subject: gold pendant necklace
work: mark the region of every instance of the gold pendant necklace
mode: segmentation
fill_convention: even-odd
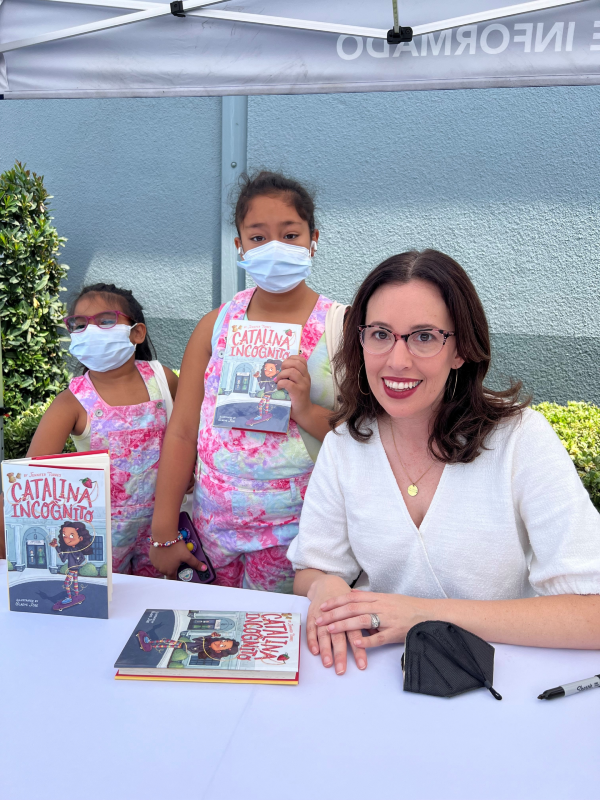
[[[410,483],[407,489],[409,496],[414,497],[418,495],[419,490],[417,484],[427,473],[434,465],[433,462],[416,481],[412,480],[400,456],[396,443],[393,425],[390,421],[390,423],[393,441],[396,452],[401,465],[405,473],[411,482]]]

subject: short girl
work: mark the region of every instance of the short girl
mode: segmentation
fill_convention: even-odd
[[[193,333],[183,359],[178,399],[167,435],[159,475],[152,536],[160,544],[176,540],[179,505],[191,470],[196,465],[194,520],[204,548],[217,572],[217,584],[284,592],[292,591],[293,571],[285,553],[289,542],[297,535],[299,517],[308,481],[322,440],[329,429],[329,417],[334,405],[334,389],[328,351],[333,339],[324,334],[329,320],[339,306],[306,285],[320,232],[315,228],[313,200],[303,186],[278,174],[264,172],[245,182],[235,208],[239,262],[258,286],[238,293],[232,301],[204,316]],[[212,425],[229,324],[242,320],[302,324],[301,353],[285,360],[272,380],[274,387],[286,390],[291,400],[291,419],[287,434],[217,428]],[[181,541],[171,546],[151,548],[151,559],[158,569],[171,578],[182,560],[197,568],[199,564]]]
[[[84,523],[66,521],[61,526],[58,537],[58,541],[54,538],[50,543],[51,547],[56,548],[57,554],[62,562],[66,562],[68,568],[63,586],[67,594],[65,598],[53,605],[53,610],[58,611],[84,602],[86,596],[79,592],[79,571],[86,560],[86,555],[92,551],[93,538]]]
[[[108,449],[111,463],[111,514],[113,570],[147,576],[161,577],[147,558],[158,464],[168,416],[177,387],[176,375],[156,361],[152,344],[147,333],[142,307],[130,291],[118,288],[111,284],[96,284],[84,288],[72,304],[71,313],[64,321],[71,336],[71,352],[84,366],[84,374],[72,380],[67,390],[58,395],[42,418],[28,452],[29,456],[61,453],[70,434],[79,451]]]

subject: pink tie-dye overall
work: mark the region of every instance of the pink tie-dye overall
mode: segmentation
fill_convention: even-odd
[[[194,496],[194,521],[205,549],[217,573],[216,584],[288,593],[292,591],[294,573],[286,555],[287,546],[297,534],[300,513],[306,489],[314,464],[307,451],[295,421],[290,421],[287,435],[244,430],[215,428],[212,424],[230,320],[243,319],[254,290],[250,288],[237,294],[232,301],[223,322],[218,340],[205,374],[205,391],[198,438],[198,458]],[[320,296],[302,332],[301,353],[308,359],[324,333],[326,315],[332,301]]]
[[[110,458],[112,555],[113,571],[152,577],[163,577],[150,563],[148,555],[158,464],[167,421],[165,405],[152,368],[146,361],[135,361],[136,365],[147,387],[150,400],[137,405],[113,407],[106,404],[95,390],[88,373],[71,381],[69,388],[87,412],[91,424],[90,445],[92,450],[108,449]]]

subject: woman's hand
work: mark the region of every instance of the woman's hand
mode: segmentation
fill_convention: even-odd
[[[165,575],[169,580],[177,580],[177,570],[182,562],[186,563],[191,567],[203,573],[207,568],[206,564],[198,560],[190,551],[183,540],[168,547],[155,547],[151,544],[149,548],[149,557],[151,562],[156,569]],[[172,538],[177,538],[174,534]]]
[[[346,597],[351,588],[344,580],[336,576],[325,575],[314,581],[308,592],[308,596],[311,601],[307,616],[307,641],[310,651],[315,655],[320,653],[322,662],[325,667],[329,667],[335,664],[335,671],[339,676],[346,671],[347,661],[347,653],[346,634],[350,643],[357,665],[361,669],[365,669],[367,665],[367,659],[365,651],[353,644],[353,640],[357,639],[360,634],[360,630],[353,630],[346,628],[344,632],[330,632],[324,624],[317,628],[316,618],[322,616],[322,608],[333,599],[339,598],[342,592]]]
[[[352,590],[348,593],[328,598],[321,606],[321,614],[317,616],[316,622],[319,632],[325,630],[332,637],[347,635],[353,648],[364,649],[391,643],[404,642],[408,630],[416,624],[430,618],[425,609],[428,601],[408,596]],[[377,629],[372,629],[371,614],[379,616],[380,624]],[[360,632],[365,629],[373,632],[365,638]]]

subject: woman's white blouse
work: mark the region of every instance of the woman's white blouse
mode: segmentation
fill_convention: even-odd
[[[287,554],[295,569],[314,568],[340,576],[350,584],[360,576],[356,586],[374,591],[424,597],[488,600],[562,594],[600,594],[600,516],[593,506],[562,443],[542,414],[530,409],[497,427],[487,441],[487,448],[472,463],[446,465],[428,511],[419,529],[413,523],[384,451],[376,422],[372,427],[374,434],[367,444],[353,440],[344,426],[326,436],[306,493],[298,536],[291,544]]]

